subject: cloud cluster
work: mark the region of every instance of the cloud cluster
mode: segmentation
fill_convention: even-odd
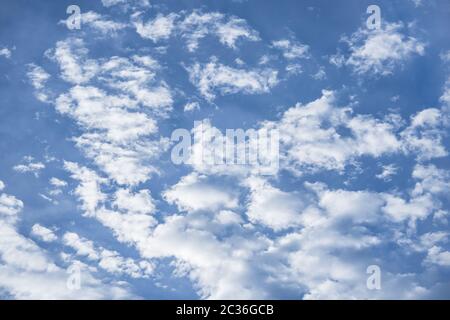
[[[95,278],[93,274],[87,269],[80,267],[82,280],[83,295],[81,296],[77,290],[72,290],[67,286],[69,276],[64,267],[59,266],[50,258],[48,253],[33,241],[21,234],[18,230],[18,224],[20,220],[20,214],[24,205],[22,201],[11,195],[0,193],[0,231],[2,235],[0,239],[0,287],[6,290],[11,297],[18,299],[111,299],[129,298],[133,296],[127,290],[119,285],[105,283]],[[32,234],[42,237],[44,241],[54,241],[54,236],[50,230],[36,224],[32,229]]]
[[[118,285],[106,286],[91,275],[100,270],[116,277],[152,279],[160,263],[173,269],[173,277],[187,277],[200,297],[213,299],[316,298],[431,298],[438,287],[448,285],[448,280],[435,273],[434,284],[428,281],[425,267],[448,267],[449,261],[446,201],[450,172],[428,161],[446,155],[445,138],[449,123],[447,104],[450,100],[447,88],[441,98],[442,106],[422,110],[403,120],[397,113],[379,116],[358,113],[350,106],[340,106],[337,91],[325,90],[314,101],[298,103],[268,120],[253,124],[256,131],[276,129],[280,134],[280,169],[273,177],[262,177],[251,167],[199,164],[194,161],[204,150],[194,142],[190,162],[179,177],[160,183],[159,195],[153,191],[152,176],[164,170],[161,157],[170,145],[162,130],[177,116],[172,105],[179,102],[177,92],[163,80],[161,62],[141,49],[137,55],[132,48],[127,56],[100,56],[91,54],[85,40],[71,37],[58,43],[46,54],[59,69],[59,74],[51,75],[38,65],[30,65],[28,76],[39,97],[54,106],[57,112],[77,124],[77,131],[72,140],[89,161],[64,161],[64,169],[72,180],[50,179],[53,190],[72,189],[84,218],[94,220],[112,233],[116,240],[136,250],[136,257],[131,258],[121,250],[97,243],[95,238],[82,233],[34,224],[30,234],[39,241],[63,244],[65,262],[75,262],[85,266],[92,290],[85,295],[96,298],[125,296],[129,293]],[[196,53],[202,39],[212,35],[228,48],[236,49],[239,40],[259,41],[259,35],[242,19],[222,14],[193,11],[158,15],[145,22],[142,12],[133,12],[131,22],[140,36],[156,46],[176,35],[185,40],[189,52]],[[424,46],[418,39],[402,35],[402,24],[387,24],[381,30],[369,31],[361,29],[345,40],[350,48],[349,56],[334,56],[333,62],[348,66],[357,74],[387,75],[415,54],[424,55]],[[236,60],[237,67],[232,67],[208,52],[209,62],[203,63],[197,57],[184,65],[187,78],[210,103],[219,95],[238,94],[266,94],[279,83],[278,70],[273,67],[246,67],[242,60]],[[18,269],[25,280],[31,274],[46,272],[61,281],[64,271],[49,259],[35,243],[19,234],[14,227],[24,203],[13,196],[2,193],[0,197],[0,219],[6,221],[0,228],[15,241],[0,242],[4,274],[13,274],[14,283],[0,276],[0,285],[18,297],[34,297],[38,294],[18,288]],[[394,156],[410,156],[414,164],[403,189],[374,190],[369,187],[339,185],[333,181],[323,182],[323,175],[333,170],[342,175],[349,166],[365,160],[377,162],[383,171],[371,177],[388,184],[399,166],[393,161],[386,165],[383,159]],[[310,47],[291,38],[269,42],[290,64],[288,71],[299,72],[296,61],[309,58]],[[383,291],[371,291],[366,288],[367,267],[374,264],[383,269]],[[106,23],[103,16],[89,13],[85,20],[99,30],[120,30]],[[190,96],[184,111],[199,110],[197,98]],[[207,120],[204,127],[193,127],[191,132],[220,130]],[[59,290],[59,281],[56,289],[48,291],[48,296],[73,296]],[[121,0],[103,0],[104,6],[125,5]],[[412,262],[416,269],[399,266],[398,261]],[[31,160],[18,171],[32,171]],[[63,81],[64,85],[52,86],[52,81]],[[33,254],[32,262],[23,259]],[[408,174],[408,168],[402,168],[402,174]]]
[[[385,76],[393,73],[395,68],[402,65],[414,55],[424,55],[425,49],[425,44],[416,38],[411,36],[405,36],[401,31],[406,27],[401,23],[384,23],[380,29],[370,30],[366,28],[362,28],[348,37],[344,37],[343,41],[347,43],[350,51],[350,55],[346,56],[339,54],[331,57],[330,62],[338,66],[345,65],[351,67],[356,74],[365,75],[378,75]]]
[[[208,100],[214,100],[217,91],[222,95],[239,93],[252,94],[259,94],[269,92],[271,88],[277,85],[279,81],[277,71],[269,68],[248,70],[243,68],[235,68],[221,64],[214,56],[209,63],[203,64],[197,63],[187,68],[190,80],[198,89],[203,96]]]

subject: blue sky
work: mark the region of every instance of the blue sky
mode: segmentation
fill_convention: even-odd
[[[0,19],[0,297],[16,299],[40,298],[99,299],[326,299],[345,298],[374,299],[449,299],[450,254],[449,209],[450,44],[448,37],[450,6],[446,0],[348,1],[337,4],[330,1],[170,1],[122,0],[29,2],[3,0]],[[234,129],[275,130],[279,133],[279,168],[273,175],[261,175],[255,168],[195,163],[178,165],[173,162],[171,134],[180,127],[193,132]],[[76,4],[81,12],[80,29],[68,29],[66,9]],[[366,23],[370,4],[380,8],[381,28],[369,29]],[[367,285],[369,265],[380,269],[380,286],[374,289]],[[195,121],[204,121],[204,128],[195,127]],[[201,146],[192,146],[193,158]],[[67,284],[74,279],[78,286]]]

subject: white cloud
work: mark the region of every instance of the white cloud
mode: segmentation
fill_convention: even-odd
[[[227,46],[232,48],[236,48],[236,43],[239,38],[244,38],[250,41],[258,41],[259,37],[257,32],[249,28],[245,20],[234,17],[231,17],[229,20],[216,26],[217,28],[216,33],[219,38],[221,43]]]
[[[413,194],[418,195],[425,193],[429,193],[438,195],[440,194],[444,195],[450,188],[450,172],[446,170],[442,169],[438,169],[435,165],[421,165],[417,164],[414,168],[412,175],[418,181],[415,185],[413,192]]]
[[[392,176],[393,176],[397,173],[398,169],[399,168],[392,164],[388,165],[386,165],[382,167],[382,172],[376,175],[376,178],[386,181],[390,181]]]
[[[0,56],[4,56],[4,57],[9,59],[10,57],[11,59],[12,54],[11,50],[7,48],[0,48]]]
[[[81,136],[74,138],[76,145],[106,173],[120,184],[134,185],[149,179],[151,175],[157,172],[156,168],[149,164],[151,159],[156,159],[168,146],[166,138],[150,137],[158,132],[157,119],[166,116],[171,109],[173,101],[171,93],[167,85],[163,82],[156,79],[158,64],[154,59],[148,56],[139,56],[135,55],[130,58],[113,57],[109,59],[103,59],[93,60],[88,58],[88,51],[81,39],[70,39],[58,42],[52,56],[62,69],[62,78],[66,81],[75,85],[66,92],[59,95],[54,102],[56,109],[62,114],[66,114],[73,118],[82,128],[83,132]],[[87,84],[95,79],[96,86]],[[109,94],[112,89],[116,94]]]
[[[272,298],[287,295],[300,298],[325,298],[422,297],[429,293],[419,274],[396,274],[407,270],[398,267],[392,260],[401,256],[407,261],[411,248],[407,243],[421,237],[422,255],[432,246],[443,243],[443,235],[420,235],[421,230],[412,228],[413,224],[441,211],[439,200],[448,188],[447,172],[425,165],[416,166],[413,173],[414,188],[406,195],[400,192],[380,193],[369,190],[332,189],[321,183],[307,183],[290,191],[276,179],[269,181],[253,178],[243,179],[250,170],[229,177],[230,168],[204,168],[193,165],[194,171],[163,192],[163,199],[183,212],[172,214],[157,209],[146,182],[158,169],[153,164],[168,144],[158,134],[159,121],[170,113],[172,102],[171,90],[159,77],[160,71],[159,62],[148,56],[119,57],[90,59],[83,43],[73,43],[69,40],[56,45],[61,51],[56,59],[61,68],[61,78],[74,86],[59,94],[55,106],[60,113],[71,117],[79,126],[81,134],[73,140],[92,163],[89,168],[65,161],[65,168],[77,182],[74,194],[78,197],[85,216],[95,219],[111,230],[118,241],[135,247],[140,255],[139,260],[131,259],[72,233],[66,233],[64,240],[86,263],[116,275],[135,277],[149,277],[154,271],[152,259],[171,260],[177,276],[188,276],[201,298],[217,299]],[[284,168],[302,173],[312,168],[318,171],[326,169],[339,170],[365,156],[376,158],[405,150],[405,138],[396,134],[400,126],[389,119],[389,115],[382,119],[369,115],[355,114],[351,108],[338,107],[333,92],[324,91],[322,97],[305,105],[299,104],[282,113],[279,121],[266,122],[258,126],[279,129],[282,133]],[[208,99],[213,99],[216,94],[268,92],[278,81],[276,71],[269,69],[230,68],[213,60],[208,64],[195,63],[190,69],[191,80]],[[224,45],[235,48],[240,39],[252,39],[252,32],[242,20],[227,18],[220,14],[203,14],[196,11],[183,21],[186,30],[181,30],[175,18],[173,30],[163,29],[149,31],[154,39],[165,39],[175,33],[188,40],[188,48],[194,52],[202,38],[208,35],[217,36]],[[383,292],[367,292],[365,267],[373,260],[383,266]],[[411,120],[414,130],[437,125],[433,112],[427,112]],[[294,65],[301,52],[293,41],[285,46],[287,58]],[[6,197],[3,206],[11,219],[20,208],[20,203]],[[46,269],[45,260],[35,258],[36,268]],[[14,263],[28,268],[26,259],[19,257]],[[266,234],[261,227],[268,227],[280,232]],[[63,187],[64,183],[52,179],[54,187]],[[445,254],[433,261],[445,261]],[[0,286],[8,281],[0,276]],[[447,249],[441,248],[436,256]],[[214,128],[209,124],[205,130]]]
[[[258,33],[250,28],[244,20],[234,16],[227,16],[219,12],[204,13],[199,10],[194,10],[189,14],[182,12],[179,14],[171,13],[166,15],[158,14],[151,20],[143,23],[140,12],[133,14],[132,20],[137,32],[142,38],[151,40],[155,42],[166,40],[172,36],[179,36],[187,41],[187,47],[190,52],[194,52],[198,47],[199,41],[209,35],[217,37],[222,44],[235,50],[237,42],[241,39],[245,39],[249,41],[258,41],[259,37]]]
[[[438,246],[434,246],[428,250],[428,253],[425,262],[428,263],[434,264],[446,267],[450,267],[450,251],[446,251],[441,248]]]
[[[107,284],[95,278],[88,269],[79,268],[82,274],[82,290],[70,290],[67,285],[68,275],[65,269],[56,265],[49,257],[46,251],[39,247],[31,240],[18,233],[16,223],[19,219],[18,215],[23,207],[22,201],[11,195],[1,194],[0,199],[0,250],[0,287],[7,295],[17,299],[121,299],[134,297],[125,288],[114,284]],[[10,214],[14,214],[14,219],[10,219]]]
[[[59,63],[62,72],[61,76],[63,80],[75,84],[81,84],[87,82],[99,72],[99,68],[98,63],[94,60],[87,58],[88,50],[85,48],[83,40],[78,38],[70,38],[67,40],[57,42],[55,49],[47,52],[47,55]]]
[[[215,220],[219,223],[225,225],[227,225],[240,224],[244,222],[241,216],[238,214],[232,211],[228,210],[222,210],[216,215]]]
[[[297,75],[302,73],[303,71],[302,66],[299,64],[293,63],[295,64],[288,64],[285,68],[288,74]]]
[[[35,160],[31,157],[25,157],[24,160],[25,163],[16,165],[13,167],[13,171],[14,170],[21,173],[33,173],[37,178],[39,175],[41,170],[45,169],[45,165],[41,162],[32,162]]]
[[[385,195],[386,204],[383,210],[385,213],[392,217],[393,221],[403,221],[411,218],[414,222],[417,219],[424,219],[431,214],[431,213],[436,207],[436,205],[432,198],[428,193],[424,195],[418,196],[413,198],[408,201],[393,195]]]
[[[274,128],[279,129],[282,149],[285,165],[291,169],[300,173],[306,170],[326,169],[331,170],[343,170],[347,164],[356,158],[365,155],[376,157],[400,150],[401,144],[395,134],[395,128],[393,124],[376,119],[371,116],[359,115],[352,115],[352,108],[336,108],[335,95],[330,91],[323,91],[322,97],[305,105],[298,104],[284,112],[280,120],[275,122],[268,122],[264,125],[270,129]],[[349,134],[343,135],[339,133],[341,128],[347,129]]]
[[[324,67],[320,67],[318,71],[316,71],[318,72],[312,75],[313,79],[318,80],[322,80],[326,79],[327,76],[325,71]]]
[[[164,223],[159,224],[155,229],[142,252],[144,256],[149,258],[162,257],[173,257],[177,260],[173,264],[176,268],[176,274],[189,277],[196,285],[200,297],[212,299],[228,299],[232,297],[236,299],[265,298],[270,297],[267,286],[271,286],[271,282],[264,278],[264,271],[257,261],[265,261],[259,258],[258,252],[263,251],[268,247],[262,236],[258,240],[238,235],[233,236],[226,241],[218,239],[213,232],[218,226],[211,222],[210,216],[189,215],[185,217],[177,215],[167,217]],[[218,230],[223,230],[222,224]]]
[[[133,141],[128,144],[123,144],[117,145],[104,140],[97,134],[85,134],[74,139],[78,148],[84,151],[87,156],[95,161],[104,173],[121,185],[136,185],[147,180],[158,171],[154,166],[150,164],[150,160],[156,158],[162,152],[168,148],[165,140],[152,142],[153,141]]]
[[[55,177],[52,177],[50,180],[50,184],[55,187],[60,188],[65,187],[67,186],[67,182],[63,180],[59,179]]]
[[[411,117],[411,124],[400,134],[404,141],[404,148],[417,154],[418,160],[427,160],[446,156],[448,153],[443,143],[443,139],[446,133],[446,128],[448,125],[448,120],[442,110],[434,108],[429,108],[423,110]]]
[[[15,197],[2,193],[0,196],[0,214],[8,217],[9,216],[15,218],[16,215],[22,210],[23,206],[23,202]]]
[[[379,218],[378,213],[381,207],[385,203],[383,198],[379,195],[375,193],[363,191],[330,190],[325,189],[319,185],[313,186],[313,188],[317,193],[319,197],[319,206],[325,209],[328,213],[328,219],[334,222],[346,219],[351,219],[355,224],[362,223],[375,223]]]
[[[174,28],[174,21],[177,17],[177,14],[169,14],[165,16],[159,13],[154,19],[149,21],[145,23],[137,19],[134,23],[137,32],[142,38],[149,39],[155,42],[169,38]]]
[[[101,192],[101,184],[107,180],[98,176],[95,172],[84,167],[80,167],[78,164],[71,162],[65,162],[64,165],[65,169],[71,173],[71,177],[80,181],[80,183],[75,190],[75,194],[81,199],[82,203],[82,208],[87,215],[91,216],[95,214],[96,210],[99,205],[107,196]]]
[[[166,201],[172,204],[176,204],[180,211],[195,211],[202,210],[215,211],[221,209],[231,209],[237,207],[238,203],[238,197],[230,191],[225,189],[221,186],[208,181],[206,176],[193,173],[181,178],[179,182],[163,193],[163,195]]]
[[[284,57],[289,60],[297,59],[302,58],[308,58],[309,56],[308,52],[309,50],[309,46],[303,44],[296,41],[292,41],[288,39],[283,39],[276,41],[272,42],[272,45],[277,49],[281,50],[283,54]]]
[[[114,21],[109,19],[105,16],[93,11],[88,11],[81,14],[81,28],[88,27],[96,31],[97,31],[103,35],[107,35],[111,36],[116,35],[117,32],[127,27],[127,24],[119,22]],[[66,26],[67,20],[61,20],[59,23]]]
[[[96,260],[99,258],[98,254],[95,249],[92,241],[84,239],[79,237],[78,234],[72,232],[68,232],[64,234],[63,239],[65,245],[71,247],[75,250],[78,255],[85,256],[89,259],[92,260]]]
[[[34,224],[31,230],[31,234],[35,236],[41,240],[45,242],[52,242],[56,240],[57,240],[57,236],[54,234],[53,230],[47,228],[39,224]]]
[[[338,65],[342,63],[352,68],[355,73],[369,75],[387,75],[391,74],[396,66],[403,64],[414,55],[423,55],[425,50],[425,44],[411,36],[407,36],[402,33],[403,24],[399,23],[383,23],[381,29],[370,30],[366,28],[362,28],[344,40],[349,46],[351,54],[346,58],[340,58],[332,60]]]
[[[109,20],[104,16],[93,11],[89,11],[81,14],[81,21],[82,25],[87,25],[103,34],[113,35],[118,31],[127,27],[126,24]]]
[[[124,9],[128,9],[131,6],[132,9],[139,8],[146,8],[150,7],[150,1],[148,0],[101,0],[102,4],[106,7],[119,6],[123,6]]]
[[[239,69],[227,66],[217,62],[217,59],[213,57],[210,62],[204,65],[197,63],[187,68],[189,75],[190,81],[197,87],[200,92],[207,100],[214,100],[217,91],[222,95],[238,93],[241,92],[247,94],[259,94],[269,92],[271,88],[278,84],[277,71],[270,69],[252,69],[248,70],[241,68]]]
[[[150,262],[143,260],[137,263],[133,259],[129,258],[125,258],[121,256],[116,252],[105,249],[102,249],[100,255],[101,255],[99,263],[99,266],[108,272],[119,275],[124,274],[128,275],[133,278],[148,278],[154,271],[154,266]]]
[[[126,3],[126,0],[101,0],[103,5],[106,7],[114,6],[115,5],[119,4]]]
[[[155,212],[156,207],[152,198],[149,190],[141,190],[136,193],[131,193],[130,190],[124,189],[118,189],[115,194],[115,199],[113,205],[120,210],[124,210],[130,213],[145,214],[151,214]]]
[[[85,167],[82,167],[75,163],[65,162],[65,168],[72,174],[71,177],[79,181],[79,185],[75,188],[75,193],[81,202],[81,206],[86,216],[95,218],[108,228],[112,229],[118,240],[122,242],[134,244],[139,247],[145,246],[145,242],[151,232],[151,228],[155,225],[156,221],[151,215],[147,215],[153,211],[153,206],[148,207],[149,203],[153,203],[148,192],[143,189],[142,193],[132,194],[130,190],[119,191],[119,195],[112,199],[108,199],[107,195],[101,191],[101,186],[109,181],[99,176],[96,172]],[[109,210],[105,208],[106,203],[111,203],[120,210],[120,212]],[[132,199],[132,203],[123,203],[128,198]],[[138,203],[143,204],[145,203],[146,207],[136,207]]]
[[[109,96],[104,92],[94,87],[86,87],[76,86],[72,88],[68,94],[62,95],[56,100],[56,107],[59,112],[63,114],[67,114],[76,119],[78,123],[86,128],[104,131],[107,138],[111,141],[121,143],[130,141],[144,135],[148,135],[154,133],[157,129],[155,121],[144,113],[128,111],[126,106],[132,102],[124,97],[119,97]]]
[[[301,223],[300,214],[306,207],[305,203],[300,194],[284,192],[272,186],[266,181],[260,178],[251,177],[246,180],[246,185],[248,185],[250,189],[250,193],[247,206],[247,213],[249,220],[255,223],[260,223],[273,229],[279,231],[291,227],[299,226]]]
[[[266,131],[265,128],[236,131],[227,131],[223,132],[212,125],[210,119],[204,119],[194,124],[194,128],[192,128],[193,142],[188,152],[186,164],[190,165],[195,171],[206,175],[239,176],[245,176],[250,173],[261,174],[275,174],[278,169],[279,155],[278,140],[278,136],[277,132]],[[271,142],[267,148],[261,145],[257,147],[249,141],[255,142],[257,138],[261,141]]]
[[[42,89],[47,81],[51,76],[42,68],[41,67],[34,64],[30,64],[29,67],[29,71],[27,74],[34,88],[38,90]]]
[[[126,274],[134,278],[146,278],[153,273],[154,267],[149,261],[142,260],[137,264],[133,259],[122,257],[118,252],[109,250],[101,247],[96,247],[93,242],[81,237],[77,234],[72,232],[66,232],[63,238],[64,244],[71,247],[75,250],[77,255],[87,257],[87,259],[99,264],[98,266],[110,273],[118,275]]]
[[[147,214],[139,214],[131,212],[119,212],[108,210],[104,208],[100,208],[96,213],[95,218],[104,225],[112,230],[118,241],[129,244],[135,245],[140,251],[144,250],[147,245],[147,240],[150,235],[153,228],[157,223],[153,217]]]
[[[258,41],[259,37],[258,33],[250,28],[244,20],[233,16],[229,17],[217,12],[207,13],[203,13],[198,10],[194,10],[192,13],[185,17],[183,21],[180,22],[179,27],[182,37],[187,39],[187,46],[189,51],[194,52],[198,47],[199,40],[200,40],[210,34],[217,36],[222,44],[232,48],[236,48],[236,42],[241,38],[250,41]]]
[[[195,102],[190,102],[185,105],[184,107],[184,111],[187,112],[191,112],[196,110],[200,110],[200,106],[198,102],[194,101]]]

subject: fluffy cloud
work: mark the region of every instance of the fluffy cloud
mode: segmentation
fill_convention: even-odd
[[[115,35],[118,31],[123,29],[127,27],[127,24],[114,21],[103,15],[93,11],[89,11],[87,12],[81,13],[81,28],[85,28],[87,27],[103,35]],[[59,23],[65,25],[67,22],[67,20],[63,20]]]
[[[278,122],[269,122],[264,125],[270,128],[277,128],[280,133],[281,144],[286,153],[284,156],[288,166],[297,171],[320,168],[331,170],[342,170],[350,162],[359,156],[366,155],[377,157],[384,154],[398,151],[402,145],[395,134],[395,126],[390,123],[380,121],[370,116],[358,115],[352,115],[352,109],[335,107],[335,94],[330,91],[323,91],[322,97],[305,105],[298,104],[286,111]],[[339,133],[339,128],[345,128],[349,131],[350,135],[343,135]]]
[[[94,260],[98,259],[99,258],[94,246],[93,242],[79,237],[77,233],[69,232],[64,234],[63,238],[64,244],[71,247],[75,250],[78,255],[85,256],[89,259]]]
[[[49,181],[52,188],[49,192],[50,195],[55,196],[61,194],[63,188],[67,187],[67,182],[57,178],[53,177]]]
[[[345,37],[344,40],[348,45],[351,53],[348,57],[340,56],[334,56],[330,61],[335,64],[339,65],[344,64],[351,67],[356,74],[388,75],[392,73],[395,67],[402,64],[415,54],[419,55],[423,55],[425,50],[425,44],[411,36],[407,36],[402,33],[404,26],[400,23],[383,23],[381,28],[372,30],[365,28],[360,29],[349,37]]]
[[[278,83],[277,71],[270,69],[258,69],[250,70],[233,68],[220,63],[213,57],[210,62],[204,65],[197,63],[187,68],[189,75],[190,81],[197,87],[200,92],[207,100],[214,100],[217,91],[223,95],[241,92],[247,94],[255,94],[266,93]]]
[[[70,39],[56,43],[56,48],[50,55],[60,65],[63,79],[75,85],[66,92],[59,95],[53,103],[59,113],[71,116],[84,130],[84,134],[74,138],[78,147],[84,151],[87,156],[91,158],[113,179],[122,184],[133,185],[148,180],[151,175],[158,170],[151,165],[142,166],[158,156],[166,147],[166,141],[162,139],[148,139],[157,132],[157,119],[165,116],[170,109],[173,101],[170,91],[165,83],[157,81],[156,76],[158,65],[155,60],[147,56],[133,56],[129,59],[117,57],[94,60],[88,58],[88,51],[84,45],[84,41],[80,39]],[[102,88],[87,84],[94,78],[102,84]],[[111,89],[120,93],[114,94],[109,94]]]
[[[397,173],[398,169],[396,166],[391,164],[392,165],[386,165],[382,167],[382,172],[376,175],[377,178],[380,179],[387,181],[390,181],[392,176],[393,176]]]
[[[71,254],[60,254],[69,261],[84,260],[87,277],[93,279],[85,296],[97,298],[127,296],[120,286],[103,284],[91,276],[98,268],[122,279],[151,277],[159,272],[158,265],[173,267],[175,277],[187,277],[200,297],[213,299],[316,298],[427,298],[436,289],[426,280],[421,267],[411,270],[409,266],[448,266],[447,234],[439,228],[449,219],[444,206],[450,178],[447,171],[427,162],[426,154],[444,152],[445,109],[430,108],[413,115],[405,129],[398,115],[386,115],[382,118],[367,114],[357,114],[352,108],[339,106],[334,92],[325,90],[317,100],[289,108],[271,120],[254,124],[255,130],[276,129],[281,133],[281,173],[269,180],[260,178],[252,168],[198,164],[194,161],[184,168],[190,170],[168,187],[162,181],[163,191],[150,192],[152,175],[163,170],[156,163],[164,163],[162,156],[168,145],[163,133],[179,114],[171,105],[199,99],[176,88],[172,90],[162,78],[166,72],[170,82],[165,63],[155,59],[163,50],[149,56],[152,49],[140,48],[137,55],[127,47],[128,57],[90,55],[84,40],[71,38],[59,42],[48,54],[60,69],[60,74],[48,78],[38,66],[31,66],[29,77],[38,92],[49,88],[49,83],[62,79],[66,84],[53,87],[60,92],[47,98],[59,113],[75,122],[80,132],[72,140],[89,161],[64,162],[64,167],[74,181],[69,180],[84,216],[106,227],[119,242],[132,247],[136,254],[131,258],[102,241],[101,247],[91,233],[88,239],[68,230],[61,230],[63,243]],[[204,38],[214,36],[226,47],[237,49],[240,40],[259,41],[258,34],[241,19],[217,13],[192,12],[154,16],[144,23],[141,15],[132,14],[132,21],[141,37],[159,43],[177,35],[186,40],[189,51],[194,53]],[[237,67],[231,67],[214,58],[208,63],[201,63],[203,57],[192,57],[188,71],[191,81],[205,98],[211,101],[219,94],[256,94],[269,92],[278,82],[278,71],[269,67],[251,67],[234,56]],[[386,26],[382,31],[359,31],[347,40],[351,48],[349,57],[334,57],[358,73],[387,74],[414,54],[422,54],[420,41],[401,35],[401,26]],[[356,186],[340,186],[338,179],[327,184],[321,183],[325,170],[336,170],[343,173],[347,165],[366,160],[381,163],[392,161],[393,165],[384,167],[378,178],[388,179],[398,164],[394,159],[380,157],[419,154],[410,179],[404,179],[404,190],[375,191],[363,180]],[[25,259],[28,251],[33,253],[37,245],[29,241],[4,249],[0,244],[0,253],[6,252],[7,264],[25,272],[14,273],[12,267],[0,274],[13,275],[15,286],[5,276],[0,278],[0,285],[18,297],[40,296],[19,287],[19,279],[27,280],[37,273],[50,273],[48,265],[58,268],[45,254],[32,257],[34,265]],[[282,39],[271,44],[284,55],[290,72],[300,73],[298,60],[309,57],[309,47],[295,41]],[[14,222],[23,205],[16,197],[1,194],[0,199],[0,217]],[[370,292],[366,286],[367,266],[377,264],[382,268],[383,290]],[[38,225],[32,231],[36,237],[52,239],[47,228]],[[105,6],[122,5],[121,9],[131,8],[119,0],[104,0]],[[194,127],[192,132],[219,130],[207,122],[203,128]],[[193,161],[203,151],[197,143],[191,148]],[[56,189],[66,187],[65,181],[53,179],[49,183]],[[57,297],[74,295],[51,289],[46,294]],[[34,277],[36,283],[43,286],[45,277]],[[186,112],[197,108],[195,104],[187,104]],[[61,267],[54,277],[66,276]],[[445,279],[438,278],[435,285],[445,285]],[[272,58],[266,57],[260,61],[267,66]],[[442,102],[450,101],[444,92]],[[5,229],[8,239],[13,232]],[[182,114],[191,117],[197,114]]]
[[[258,33],[250,28],[245,20],[239,18],[234,16],[229,16],[216,12],[205,13],[199,10],[195,10],[188,14],[182,11],[180,14],[171,13],[166,15],[158,14],[153,18],[147,22],[143,22],[140,11],[133,14],[132,19],[137,32],[142,38],[151,40],[155,42],[166,40],[172,35],[179,36],[187,41],[187,47],[190,52],[194,52],[199,47],[199,41],[209,35],[217,37],[222,44],[235,50],[238,40],[243,39],[250,41],[258,41],[259,37]]]
[[[3,192],[0,196],[0,213],[2,216],[11,217],[15,219],[16,214],[20,212],[22,210],[23,206],[23,202],[15,197],[4,193]]]
[[[106,7],[119,6],[123,6],[123,8],[127,9],[130,5],[133,9],[137,7],[138,8],[145,8],[150,7],[150,1],[148,0],[133,0],[129,1],[125,0],[101,0],[102,4]]]
[[[66,232],[63,238],[64,244],[74,249],[77,255],[86,257],[89,260],[98,262],[98,266],[110,273],[118,275],[125,274],[133,278],[147,278],[153,271],[153,265],[147,261],[142,260],[137,264],[132,258],[124,258],[117,252],[102,248],[96,248],[93,242],[81,237],[77,234],[72,232]]]
[[[427,160],[446,156],[448,153],[443,143],[443,139],[446,134],[446,129],[449,124],[448,116],[442,110],[435,108],[429,108],[419,112],[411,118],[411,123],[401,134],[401,135],[405,142],[405,148],[410,151],[416,153],[419,160]]]
[[[92,11],[90,11],[81,14],[81,22],[83,25],[87,25],[92,28],[104,34],[110,34],[108,35],[114,34],[118,31],[125,28],[127,25],[123,23],[116,22],[108,19],[102,15]]]
[[[12,53],[10,49],[6,48],[0,48],[0,56],[2,56],[9,59],[10,58],[11,58]]]
[[[39,224],[32,225],[31,234],[34,236],[45,242],[52,242],[58,239],[57,237],[52,230],[43,226]]]
[[[152,198],[149,190],[141,190],[136,193],[132,193],[126,189],[120,189],[116,191],[115,196],[114,206],[121,210],[124,210],[132,213],[145,214],[150,214],[154,212],[156,207]]]
[[[81,284],[83,291],[73,290],[67,286],[69,273],[50,259],[48,254],[34,242],[20,234],[17,230],[18,215],[23,207],[22,201],[11,195],[1,193],[0,198],[0,240],[0,288],[16,299],[120,299],[133,297],[126,288],[116,285],[103,283],[94,277],[88,269],[79,268],[83,275]],[[35,225],[32,230],[43,236],[44,228]],[[51,237],[47,232],[44,237]],[[9,218],[14,214],[14,219]]]
[[[103,5],[106,7],[108,7],[123,3],[126,3],[126,0],[101,0]]]
[[[206,13],[196,10],[184,18],[179,27],[183,38],[187,39],[188,51],[195,51],[198,47],[199,40],[210,34],[217,36],[221,43],[229,47],[234,48],[237,40],[241,38],[252,41],[257,41],[259,38],[258,33],[250,28],[244,20],[236,17],[227,17],[219,12]]]
[[[295,41],[292,41],[288,39],[281,39],[283,40],[274,41],[272,44],[275,48],[281,50],[283,54],[284,57],[289,60],[301,58],[307,58],[308,56],[309,46],[300,43]]]
[[[229,190],[224,189],[221,185],[209,182],[206,176],[193,173],[182,178],[178,183],[168,190],[164,191],[164,198],[170,203],[176,204],[181,211],[186,211],[209,210],[215,211],[221,209],[230,209],[235,208],[238,204],[238,199],[235,194]]]
[[[51,76],[42,68],[34,64],[30,64],[29,67],[29,71],[27,74],[34,88],[38,89],[42,89],[44,86],[46,82]]]
[[[160,40],[169,38],[174,28],[174,21],[178,16],[174,14],[170,14],[165,16],[158,14],[154,19],[145,23],[139,20],[137,20],[134,24],[136,28],[137,33],[143,38],[153,40],[151,41],[156,42]]]
[[[82,203],[81,207],[87,215],[94,215],[98,206],[102,201],[106,199],[106,195],[101,191],[101,184],[107,180],[98,176],[95,172],[84,167],[80,167],[78,164],[71,162],[64,162],[65,169],[71,173],[71,177],[75,179],[80,181],[80,183],[75,190],[75,194],[81,199]]]
[[[260,223],[277,231],[292,227],[299,226],[301,223],[300,213],[306,208],[305,200],[297,193],[290,193],[284,192],[270,185],[268,182],[258,178],[250,177],[245,183],[250,187],[250,194],[247,207],[247,214],[250,220],[255,223]]]
[[[23,164],[19,164],[14,166],[13,169],[14,170],[21,173],[33,173],[37,178],[39,175],[40,171],[44,169],[45,165],[41,162],[34,162],[34,158],[29,156],[25,156],[23,161],[24,163]]]
[[[99,67],[96,61],[87,58],[88,50],[85,48],[83,39],[74,38],[64,41],[58,41],[54,50],[48,51],[47,55],[59,63],[62,72],[61,76],[63,80],[67,81],[74,84],[81,84],[88,81],[99,71]]]

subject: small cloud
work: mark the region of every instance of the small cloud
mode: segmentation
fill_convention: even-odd
[[[3,56],[9,59],[10,57],[11,59],[12,54],[11,50],[7,48],[1,48],[0,51],[0,56]]]
[[[34,162],[34,158],[29,156],[25,157],[24,156],[23,164],[19,164],[13,167],[13,170],[22,173],[32,173],[37,177],[38,177],[41,170],[45,168],[45,165],[41,162]]]
[[[273,47],[282,51],[284,57],[289,60],[297,59],[302,58],[308,58],[309,56],[309,46],[301,43],[297,41],[293,41],[286,39],[276,41],[272,42]]]
[[[187,103],[184,107],[184,111],[187,112],[195,111],[196,110],[200,110],[200,106],[198,102],[194,101],[196,102],[191,102]]]
[[[165,16],[160,14],[158,14],[154,19],[144,23],[140,20],[136,20],[134,23],[137,32],[141,37],[145,39],[149,39],[155,42],[169,38],[175,26],[173,21],[177,18],[177,14],[169,14]]]
[[[35,224],[32,228],[31,234],[43,241],[46,242],[52,242],[58,239],[57,238],[57,237],[52,230],[45,227],[39,224]]]
[[[318,80],[322,80],[326,79],[326,73],[324,67],[320,67],[318,71],[313,75],[312,76],[313,79]]]
[[[397,173],[398,169],[399,168],[392,164],[390,165],[386,165],[382,167],[382,171],[381,173],[376,175],[376,178],[381,179],[379,180],[389,181],[392,179],[392,175],[393,176]]]
[[[67,186],[67,182],[54,177],[53,176],[50,180],[50,184],[55,187],[59,187],[58,188]]]
[[[369,30],[365,28],[361,28],[350,36],[341,39],[348,44],[351,53],[348,57],[338,54],[330,58],[330,63],[334,64],[338,67],[344,65],[351,67],[354,73],[361,75],[364,74],[369,74],[385,76],[392,74],[395,68],[402,65],[406,61],[414,55],[424,55],[426,45],[413,36],[408,36],[402,32],[405,28],[404,23],[385,23],[382,28],[375,30]]]
[[[217,62],[217,58],[213,57],[209,63],[203,65],[196,62],[193,66],[187,68],[190,80],[199,90],[204,97],[209,100],[213,100],[216,95],[214,91],[218,91],[223,95],[241,92],[248,94],[259,94],[269,92],[271,88],[278,84],[277,71],[272,69],[249,69],[229,67]]]

